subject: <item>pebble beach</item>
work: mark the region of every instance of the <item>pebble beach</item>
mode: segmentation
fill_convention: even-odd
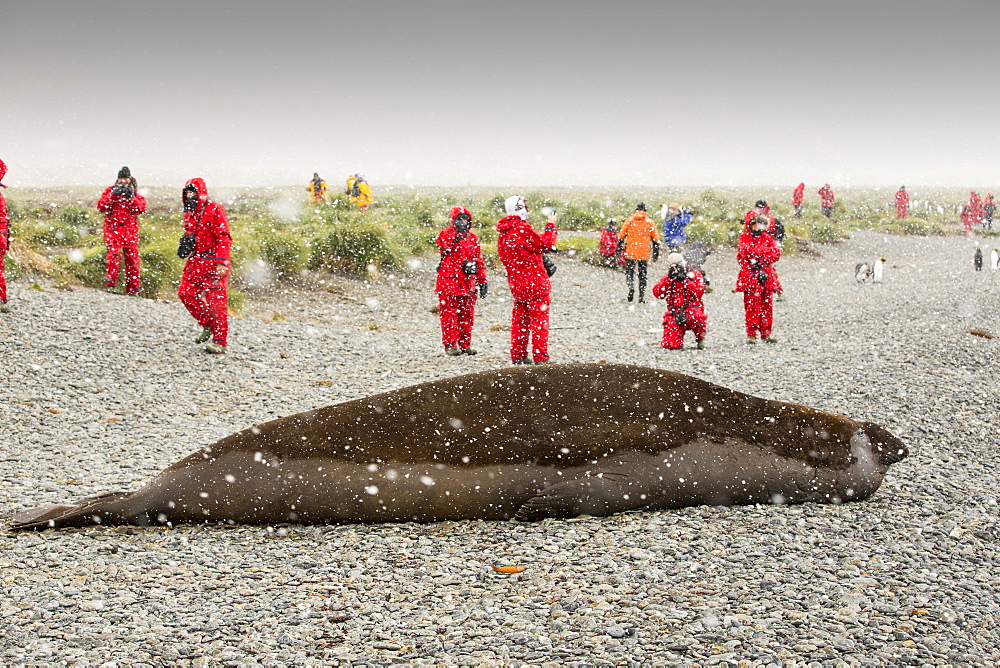
[[[697,351],[690,333],[681,352],[660,348],[662,303],[629,304],[623,275],[559,253],[553,285],[550,349],[553,363],[606,361],[671,369],[756,396],[803,404],[880,424],[902,438],[910,450],[870,500],[840,505],[709,507],[528,523],[471,521],[434,524],[108,527],[0,534],[0,666],[330,666],[455,665],[606,666],[1000,665],[1000,417],[1000,273],[972,270],[976,239],[957,235],[916,238],[859,232],[852,237],[778,262],[786,297],[775,305],[775,344],[747,345],[733,249],[718,250],[705,264],[714,291],[705,296],[709,347]],[[151,300],[30,280],[10,281],[10,314],[0,314],[0,356],[4,361],[0,399],[0,515],[111,491],[131,490],[204,445],[260,422],[409,385],[508,365],[510,294],[498,270],[490,272],[490,296],[478,304],[473,356],[444,356],[433,294],[434,258],[423,258],[367,281],[322,274],[254,289],[231,323],[228,354],[207,356],[193,340],[199,329],[175,297]],[[863,286],[854,279],[854,264],[886,257],[884,283]],[[667,268],[663,261],[651,266],[649,288]],[[516,566],[521,572],[499,573],[492,566]],[[986,237],[984,247],[1000,246],[1000,237]]]

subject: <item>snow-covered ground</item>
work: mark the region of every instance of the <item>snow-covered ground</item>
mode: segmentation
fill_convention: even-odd
[[[776,345],[745,345],[741,296],[730,292],[736,274],[732,250],[715,253],[705,265],[716,291],[708,295],[709,349],[669,352],[658,348],[661,304],[628,305],[622,275],[559,256],[554,285],[551,348],[553,362],[625,362],[670,368],[758,396],[800,403],[883,424],[903,437],[911,451],[870,501],[837,506],[699,508],[534,524],[477,522],[356,526],[96,528],[0,535],[0,663],[153,664],[477,664],[775,663],[983,665],[1000,663],[1000,580],[997,494],[1000,489],[1000,340],[970,335],[972,327],[1000,335],[1000,276],[972,271],[974,241],[963,237],[905,238],[863,233],[814,257],[785,258],[778,266],[788,299],[776,304]],[[255,296],[233,325],[229,355],[208,357],[191,341],[198,330],[177,300],[151,301],[88,290],[11,284],[11,314],[0,315],[0,474],[1,513],[130,488],[201,446],[256,422],[423,381],[506,365],[510,299],[502,276],[491,274],[491,296],[480,304],[475,357],[447,358],[441,351],[432,285],[433,261],[421,265],[371,285],[335,277]],[[859,287],[852,276],[855,262],[887,257],[884,285]],[[495,573],[493,563],[524,566],[518,575]],[[666,269],[655,264],[649,285]]]

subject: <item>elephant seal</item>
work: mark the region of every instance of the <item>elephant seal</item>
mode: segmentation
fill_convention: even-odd
[[[877,490],[888,467],[907,455],[905,444],[880,426],[802,406],[757,398],[675,372],[630,365],[564,364],[512,367],[429,382],[278,419],[235,433],[182,459],[134,492],[105,494],[70,505],[49,506],[15,514],[11,530],[103,524],[166,525],[213,522],[248,524],[431,521],[472,519],[529,521],[586,514],[602,516],[624,511],[668,509],[701,504],[724,505],[764,503],[841,502],[865,499]]]

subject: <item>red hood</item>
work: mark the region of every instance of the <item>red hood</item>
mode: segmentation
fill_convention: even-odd
[[[196,177],[189,180],[185,185],[185,187],[192,185],[195,187],[198,193],[199,203],[204,203],[208,198],[208,194],[207,187],[204,180],[198,177]],[[182,205],[183,203],[183,192],[182,194]]]
[[[465,213],[469,217],[470,221],[474,220],[471,213],[466,207],[457,206],[452,208],[449,215],[449,222],[454,223],[458,215]]]
[[[511,215],[512,216],[506,216],[497,221],[497,230],[501,232],[508,230],[519,224],[524,223],[524,222],[520,217]]]
[[[0,161],[0,181],[3,181],[2,180],[5,175],[7,171],[7,167],[5,163],[1,160]]]

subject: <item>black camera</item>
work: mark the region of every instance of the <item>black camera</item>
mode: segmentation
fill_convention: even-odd
[[[686,268],[679,264],[675,263],[669,266],[667,270],[667,275],[670,280],[683,280],[686,276]]]
[[[111,195],[118,198],[127,200],[132,198],[134,195],[134,190],[131,185],[123,184],[117,184],[112,187]]]

